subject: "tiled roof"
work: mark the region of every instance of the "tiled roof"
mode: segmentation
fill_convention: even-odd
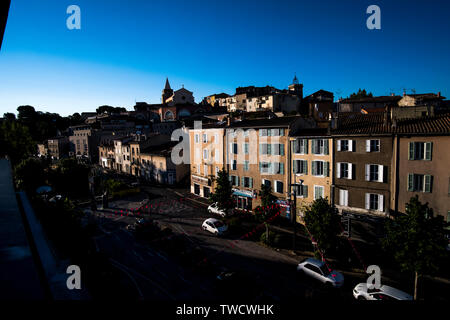
[[[298,116],[288,116],[284,117],[280,117],[268,119],[247,119],[240,121],[233,122],[229,127],[232,128],[239,128],[247,127],[251,128],[260,127],[289,127],[289,125],[300,118],[302,118]]]
[[[339,101],[339,103],[384,103],[395,102],[395,103],[402,99],[402,97],[400,96],[378,96],[376,97],[356,98],[349,98]]]
[[[358,113],[351,113],[339,114],[339,117],[337,121],[337,128],[331,130],[332,134],[339,135],[392,134],[450,134],[450,114],[446,114],[433,117],[425,117],[410,119],[395,120],[388,124],[385,124],[384,118],[385,114],[383,111],[379,113],[364,114]]]

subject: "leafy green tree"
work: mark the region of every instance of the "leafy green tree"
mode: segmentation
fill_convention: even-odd
[[[307,228],[313,237],[318,247],[324,254],[330,251],[331,248],[335,248],[338,243],[338,236],[341,230],[339,225],[340,219],[337,209],[330,205],[327,198],[319,198],[310,205],[305,207],[304,220]]]
[[[78,163],[77,159],[69,158],[60,161],[56,169],[52,171],[51,184],[56,191],[69,194],[80,197],[88,195],[89,193],[88,175],[90,170],[88,166]]]
[[[8,155],[11,160],[13,166],[17,165],[21,161],[27,158],[27,157],[36,153],[36,146],[33,140],[27,127],[21,124],[16,121],[3,121],[0,126],[0,154],[4,155]]]
[[[232,199],[232,193],[233,193],[231,184],[229,180],[229,176],[227,172],[223,169],[218,172],[218,175],[216,179],[216,183],[215,192],[210,194],[210,201],[217,202],[219,209],[224,210],[227,212],[234,207]]]
[[[15,167],[14,172],[15,181],[18,188],[26,191],[33,195],[38,187],[44,185],[46,182],[45,164],[41,160],[33,158],[29,158],[22,161]]]
[[[394,258],[399,264],[402,271],[413,272],[415,276],[414,287],[414,299],[417,300],[418,296],[418,285],[419,277],[425,273],[430,274],[436,272],[439,268],[439,263],[446,253],[445,249],[447,242],[445,235],[445,229],[448,224],[444,221],[443,217],[439,215],[434,218],[432,209],[428,207],[428,203],[422,204],[416,194],[406,205],[406,213],[399,216],[392,220],[387,222],[386,227],[386,237],[383,241],[383,247],[392,253]]]
[[[271,208],[276,198],[272,193],[272,189],[270,185],[262,184],[260,194],[261,202],[261,206],[254,211],[262,213],[257,216],[262,219],[265,226],[265,239],[269,242],[270,240],[268,219],[275,213],[275,209]]]
[[[357,93],[352,93],[350,96],[351,99],[358,99],[362,98],[373,97],[373,94],[370,92],[371,93],[367,93],[365,89],[361,90],[360,88]]]
[[[11,113],[7,112],[9,113],[4,113],[3,117],[4,117],[5,120],[10,121],[15,121],[16,119],[16,117],[14,113]]]

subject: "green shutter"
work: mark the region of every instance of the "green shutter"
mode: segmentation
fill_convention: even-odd
[[[329,162],[324,162],[324,175],[328,177],[329,175]]]
[[[303,189],[303,195],[305,198],[308,197],[308,186],[306,185],[302,185]]]
[[[280,155],[283,156],[285,155],[284,150],[284,144],[280,144]]]
[[[324,140],[324,154],[327,155],[329,154],[329,142],[328,140]]]
[[[305,160],[303,160],[303,173],[306,174],[308,173],[308,167],[307,163],[309,163]]]
[[[284,174],[284,163],[281,163],[279,164],[280,168],[280,174]]]
[[[244,186],[245,186],[245,177],[241,177],[241,185]]]
[[[250,177],[249,180],[250,178],[250,188],[253,188],[253,178]]]
[[[316,175],[316,162],[314,161],[312,161],[312,175]]]
[[[408,160],[414,160],[414,155],[415,151],[414,149],[415,147],[414,142],[409,142],[409,155]]]
[[[427,142],[429,143],[425,143],[425,160],[432,160],[432,149],[433,143],[431,142]]]
[[[425,175],[424,178],[424,191],[430,193],[432,192],[432,183],[433,177],[430,175]]]
[[[309,150],[308,145],[309,144],[307,139],[304,139],[304,149],[305,147],[304,153],[307,154],[308,154],[308,148]]]
[[[260,174],[262,171],[262,164],[263,163],[259,162],[259,168]]]
[[[311,140],[311,154],[314,154],[315,152],[315,146],[316,142],[313,138],[313,140]]]
[[[267,144],[267,153],[268,155],[272,155],[272,145],[271,144]]]
[[[298,166],[298,160],[293,160],[293,173],[299,173]]]
[[[413,187],[414,179],[414,174],[410,173],[408,175],[408,191],[414,191],[414,185]]]

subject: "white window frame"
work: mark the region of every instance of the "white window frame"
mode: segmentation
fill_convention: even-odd
[[[368,193],[366,193],[365,196],[365,206],[366,210],[373,210],[381,212],[384,212],[384,196],[380,194]],[[372,195],[377,196],[377,200],[378,204],[377,209],[371,209],[370,206],[370,196]]]
[[[314,195],[314,200],[320,199],[318,198],[317,197],[316,192],[316,188],[320,188],[322,191],[321,190],[322,194],[322,198],[325,198],[324,191],[325,190],[324,186],[318,185],[314,185],[314,189],[313,193],[314,191],[313,197]]]
[[[367,140],[366,141],[366,152],[380,152],[381,150],[381,144],[380,139],[369,139]],[[378,141],[378,150],[372,150],[371,145],[371,141]]]
[[[336,177],[341,179],[345,179],[352,180],[353,178],[353,165],[352,163],[344,162],[339,162],[337,163],[336,172]],[[344,165],[342,164],[347,164],[348,168],[348,175],[347,177],[343,177],[341,173],[342,173],[342,170],[341,165]]]
[[[275,186],[274,191],[276,193],[283,194],[284,192],[284,182],[279,180],[274,180],[274,188]],[[282,189],[281,193],[278,189],[278,182],[282,184],[283,191]]]
[[[339,205],[348,207],[348,190],[343,189],[339,189]]]
[[[195,134],[194,135],[194,139],[195,143],[199,143],[200,139],[199,141],[199,134],[197,133]]]
[[[377,182],[384,183],[384,167],[383,165],[373,164],[366,164],[365,167],[365,180],[368,181],[373,182]],[[370,166],[377,166],[378,168],[378,179],[376,180],[371,180],[370,175]]]
[[[204,176],[208,176],[208,165],[206,164],[203,165]]]

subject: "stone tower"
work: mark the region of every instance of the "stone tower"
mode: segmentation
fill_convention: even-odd
[[[290,93],[299,96],[301,100],[303,97],[303,85],[299,83],[299,81],[295,74],[292,84],[290,84],[288,88]]]
[[[170,86],[168,78],[166,78],[165,88],[163,89],[162,94],[162,101],[160,101],[164,104],[168,98],[172,97],[174,92],[173,91]]]

